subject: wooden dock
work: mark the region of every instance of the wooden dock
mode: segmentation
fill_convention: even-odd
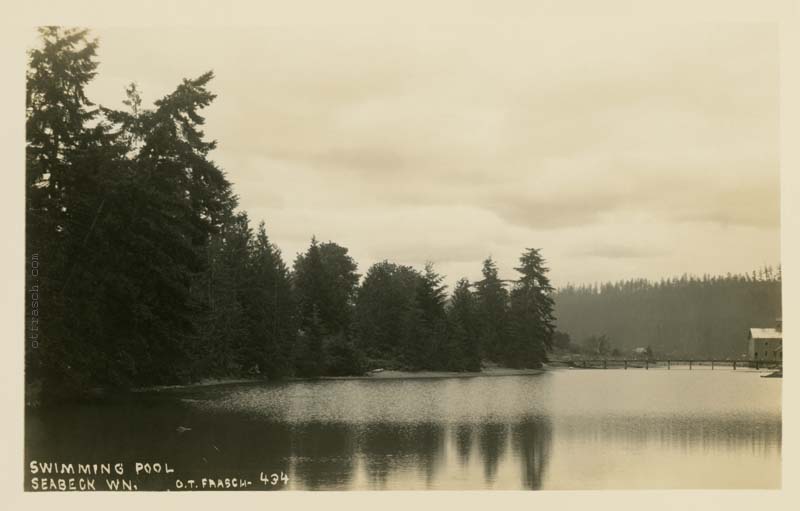
[[[697,359],[652,359],[648,360],[634,359],[587,359],[581,360],[564,361],[568,366],[586,369],[619,369],[640,368],[644,369],[657,368],[665,368],[670,371],[673,366],[688,366],[689,370],[701,367],[708,367],[712,370],[723,368],[735,370],[739,368],[770,369],[782,369],[782,361],[754,360]]]

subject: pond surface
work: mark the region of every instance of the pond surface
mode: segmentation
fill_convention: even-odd
[[[538,375],[406,380],[348,380],[262,384],[219,385],[138,395],[120,402],[86,404],[29,412],[26,421],[26,485],[30,485],[30,460],[73,463],[134,462],[167,462],[175,472],[168,476],[139,478],[139,490],[176,489],[176,480],[235,477],[256,481],[249,489],[346,490],[414,489],[654,489],[781,488],[781,379],[761,377],[756,371],[673,370],[555,370]],[[285,473],[289,480],[274,487],[259,481],[260,474]]]

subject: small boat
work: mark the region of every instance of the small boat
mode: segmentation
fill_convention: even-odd
[[[782,378],[782,370],[778,370],[769,374],[763,375],[760,376],[763,378]]]

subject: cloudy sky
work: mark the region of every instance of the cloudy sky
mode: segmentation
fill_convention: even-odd
[[[263,220],[288,261],[306,247],[312,235],[348,246],[363,273],[374,262],[385,259],[420,267],[428,259],[453,282],[460,277],[478,278],[482,259],[492,255],[508,278],[523,248],[542,247],[556,285],[644,277],[749,271],[762,265],[779,263],[779,60],[777,27],[773,24],[611,24],[566,20],[562,22],[497,24],[280,25],[253,29],[98,28],[93,31],[100,39],[100,74],[89,90],[92,99],[107,106],[119,106],[126,83],[137,81],[148,103],[170,92],[181,79],[213,70],[217,76],[210,87],[220,96],[207,111],[207,134],[220,142],[212,157],[225,169],[253,223]]]

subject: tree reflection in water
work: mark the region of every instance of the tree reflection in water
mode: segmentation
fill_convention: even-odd
[[[258,481],[260,472],[289,474],[289,485],[259,486],[249,489],[369,490],[374,489],[443,489],[768,488],[779,487],[781,442],[780,382],[732,372],[609,372],[552,373],[539,377],[448,380],[237,385],[135,395],[113,401],[75,403],[62,407],[26,410],[25,437],[26,488],[30,488],[29,461],[67,463],[168,462],[175,471],[173,478],[152,476],[135,480],[143,490],[176,490],[174,478],[245,477]],[[686,388],[705,388],[706,393],[683,393]],[[758,391],[759,400],[740,398]],[[649,396],[661,396],[655,403]]]

